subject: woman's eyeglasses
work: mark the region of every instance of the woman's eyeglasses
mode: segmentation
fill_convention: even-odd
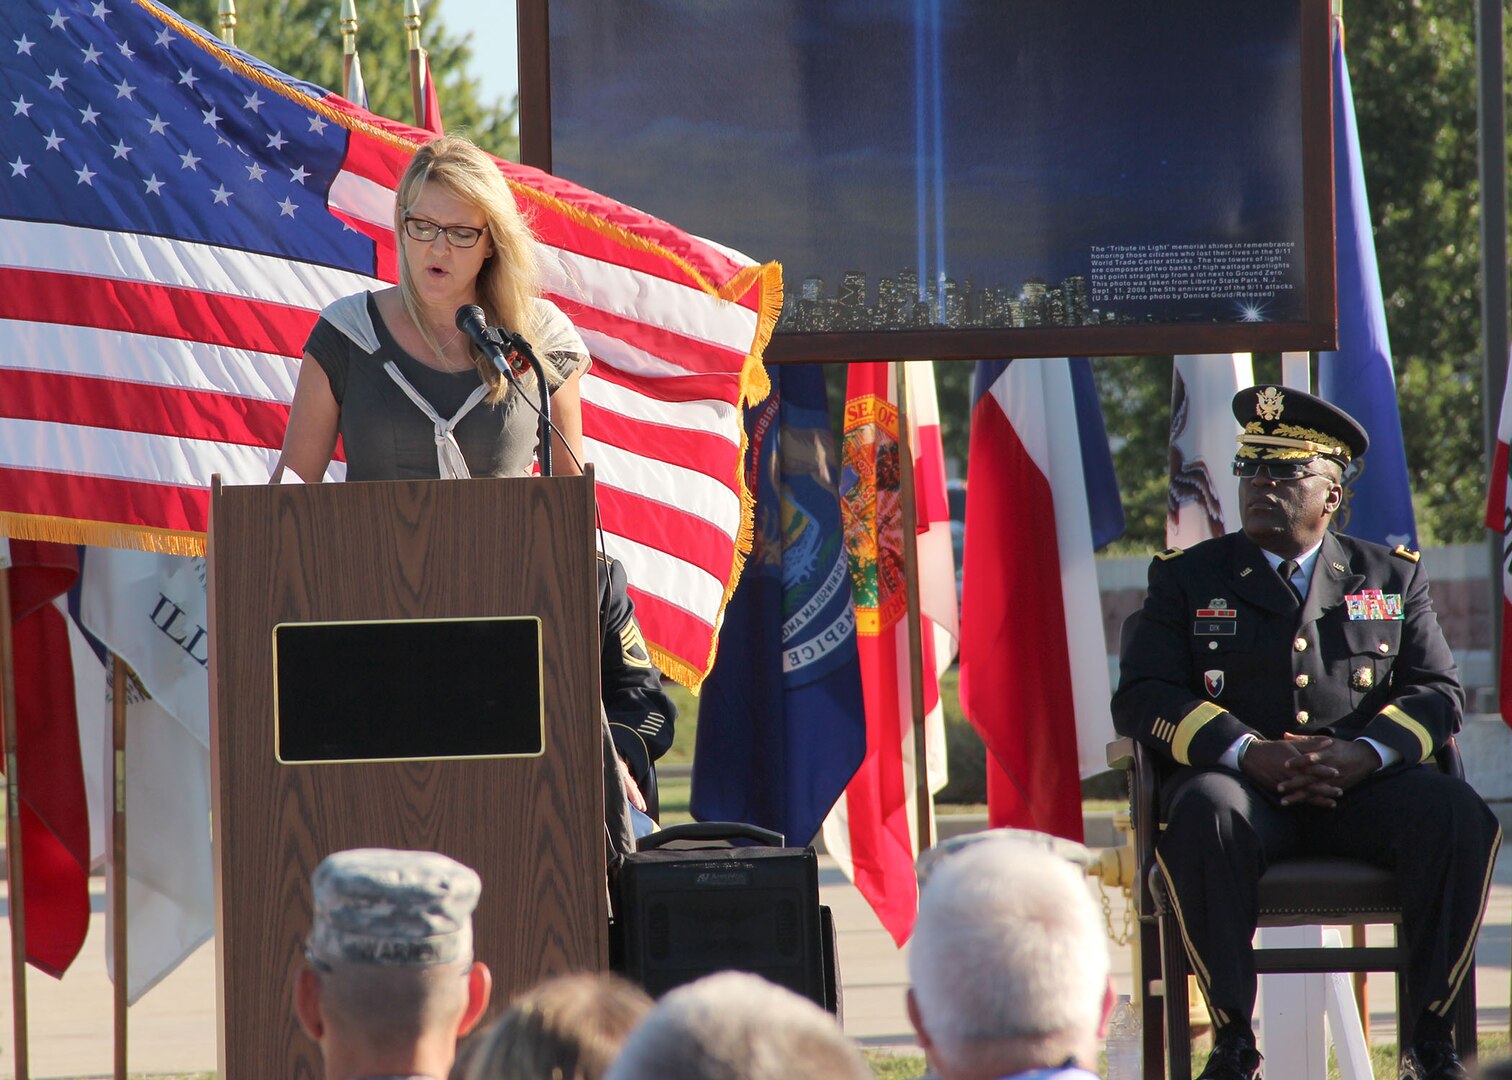
[[[449,244],[458,248],[470,248],[476,244],[486,229],[463,226],[443,226],[425,219],[416,217],[405,217],[404,222],[405,232],[414,240],[426,243],[433,242],[439,234],[444,233]]]
[[[1233,463],[1233,475],[1242,478],[1255,478],[1263,469],[1268,478],[1279,481],[1295,481],[1307,476],[1326,476],[1326,474],[1307,469],[1305,465],[1309,462],[1299,462],[1261,461],[1236,458]]]

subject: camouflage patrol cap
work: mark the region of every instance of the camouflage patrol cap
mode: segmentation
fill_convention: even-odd
[[[1240,390],[1232,400],[1233,415],[1242,427],[1237,454],[1238,458],[1265,461],[1299,461],[1321,456],[1332,457],[1345,464],[1365,453],[1369,443],[1368,434],[1353,417],[1329,402],[1303,391],[1272,385],[1259,385]]]
[[[369,964],[388,967],[421,967],[472,959],[472,914],[481,892],[480,878],[472,869],[444,855],[432,852],[357,848],[332,854],[320,863],[311,878],[314,914],[305,956],[314,964]]]

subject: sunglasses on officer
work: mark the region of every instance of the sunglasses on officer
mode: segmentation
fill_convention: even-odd
[[[1295,481],[1307,476],[1327,476],[1329,475],[1304,467],[1319,459],[1313,458],[1300,461],[1260,461],[1251,459],[1235,458],[1233,464],[1233,476],[1248,479],[1256,477],[1262,470],[1269,479],[1280,481]]]

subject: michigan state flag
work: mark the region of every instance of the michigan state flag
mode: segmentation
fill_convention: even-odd
[[[839,464],[829,423],[822,369],[811,364],[769,367],[773,393],[746,417],[750,444],[748,488],[756,493],[754,544],[739,585],[726,610],[715,666],[702,688],[690,810],[696,819],[748,822],[783,833],[791,844],[808,844],[863,758],[866,736],[847,551],[841,527],[837,488]]]

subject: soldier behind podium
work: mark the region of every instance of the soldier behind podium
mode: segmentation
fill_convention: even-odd
[[[1463,698],[1455,663],[1438,624],[1418,552],[1368,543],[1328,531],[1344,497],[1342,475],[1367,450],[1368,436],[1353,417],[1311,394],[1275,386],[1256,386],[1237,393],[1232,409],[1242,428],[1234,468],[1239,484],[1242,531],[1163,553],[1152,562],[1143,614],[1124,655],[1113,710],[1116,727],[1162,756],[1168,765],[1161,810],[1167,825],[1155,849],[1193,968],[1214,1020],[1214,1048],[1202,1076],[1211,1080],[1253,1080],[1260,1065],[1251,1027],[1257,982],[1250,942],[1257,922],[1257,881],[1270,859],[1309,854],[1346,856],[1394,870],[1403,894],[1402,934],[1409,957],[1405,1005],[1414,1035],[1403,1056],[1403,1077],[1443,1080],[1468,1077],[1451,1043],[1450,1011],[1472,958],[1501,830],[1473,789],[1437,769],[1433,756],[1460,727]]]
[[[602,701],[630,803],[654,819],[659,815],[659,802],[655,763],[672,746],[677,709],[662,686],[661,676],[651,658],[627,590],[627,580],[622,563],[601,553],[597,558],[597,569],[601,647],[601,687]]]
[[[311,877],[314,917],[295,991],[295,1010],[302,1028],[321,1048],[327,1080],[374,1080],[394,1078],[445,1080],[453,1063],[458,1039],[475,1025],[488,1004],[492,978],[486,966],[473,959],[472,913],[480,895],[480,880],[473,870],[443,855],[431,852],[360,849],[335,853],[322,861]]]

